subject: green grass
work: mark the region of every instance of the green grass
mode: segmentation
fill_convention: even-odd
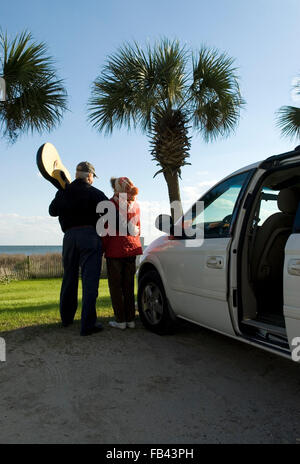
[[[45,325],[56,324],[60,322],[59,307],[59,299],[61,279],[34,279],[36,280],[18,281],[13,281],[8,284],[0,284],[0,332],[13,330],[19,328],[37,325]],[[97,302],[97,313],[100,318],[113,316],[113,311],[111,305],[107,279],[101,279],[99,287],[99,296]],[[79,284],[79,303],[75,319],[79,320],[81,313],[81,281]]]

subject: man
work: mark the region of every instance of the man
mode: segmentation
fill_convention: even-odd
[[[62,230],[65,234],[63,241],[63,259],[64,273],[60,296],[60,311],[62,323],[65,328],[72,323],[77,309],[78,280],[79,276],[79,267],[81,268],[82,286],[81,336],[90,335],[102,330],[102,325],[97,323],[96,304],[101,269],[102,255],[102,247],[101,240],[96,231],[96,223],[99,217],[96,212],[96,206],[100,201],[108,200],[104,193],[92,186],[96,174],[93,165],[86,161],[78,164],[76,170],[76,179],[63,190],[59,190],[49,207],[49,215],[58,216]]]

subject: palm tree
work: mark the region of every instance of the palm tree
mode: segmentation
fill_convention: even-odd
[[[115,127],[127,126],[128,129],[139,127],[151,137],[151,153],[160,168],[156,174],[162,173],[167,183],[170,202],[176,201],[180,202],[179,178],[183,166],[188,164],[190,142],[189,129],[192,127],[201,133],[205,141],[213,140],[218,136],[229,135],[232,130],[236,126],[243,101],[240,94],[236,70],[233,66],[233,59],[222,53],[203,46],[195,56],[185,47],[181,47],[178,42],[164,39],[152,47],[148,46],[143,51],[137,43],[124,45],[118,52],[109,57],[102,72],[93,83],[89,106],[89,120],[100,132],[111,133]]]
[[[47,56],[46,44],[33,42],[31,34],[23,31],[10,42],[6,34],[0,33],[0,72],[6,83],[6,101],[0,101],[0,133],[12,142],[16,140],[20,134],[35,130],[40,133],[53,128],[61,121],[62,115],[66,108],[67,95],[62,81],[57,78],[51,57]]]
[[[291,139],[300,137],[300,108],[292,106],[282,106],[277,112],[277,125],[281,130],[282,135],[291,138]],[[294,91],[296,95],[300,95],[300,81],[298,80],[294,86]]]

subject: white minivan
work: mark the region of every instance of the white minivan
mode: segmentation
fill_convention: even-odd
[[[184,233],[175,235],[171,217],[158,220],[160,230],[168,233],[153,241],[147,248],[140,262],[138,273],[138,305],[140,317],[145,327],[159,334],[169,333],[173,329],[176,321],[181,318],[268,350],[296,360],[300,358],[300,146],[293,151],[272,157],[241,169],[221,181],[200,198],[204,205],[204,210],[198,214],[195,207],[181,221],[189,220],[193,228],[201,224],[204,231],[203,239],[198,246],[191,246],[192,238]]]

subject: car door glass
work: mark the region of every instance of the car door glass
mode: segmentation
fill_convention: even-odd
[[[204,238],[228,237],[235,206],[242,188],[249,177],[250,173],[246,172],[232,177],[219,184],[211,190],[200,200],[204,202],[204,210],[198,214],[193,213],[195,210],[194,205],[185,216],[184,219],[185,224],[189,224],[194,229],[201,226],[204,227]]]

